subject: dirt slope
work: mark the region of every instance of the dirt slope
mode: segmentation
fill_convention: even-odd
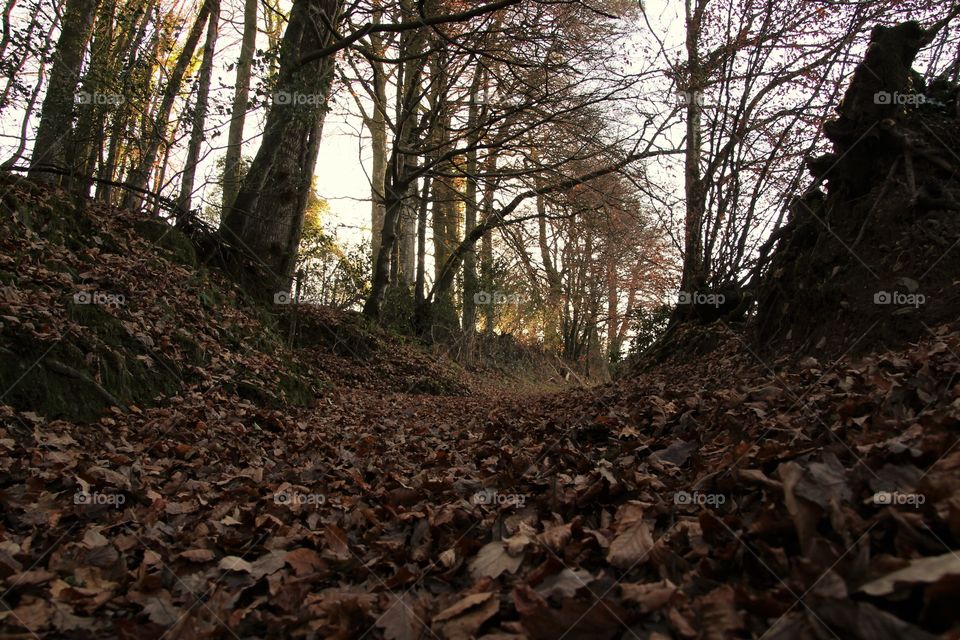
[[[215,271],[201,265],[191,240],[159,219],[74,200],[62,192],[37,187],[25,180],[0,175],[0,348],[4,356],[0,370],[2,402],[52,418],[95,420],[110,406],[148,406],[191,395],[241,397],[272,407],[311,405],[333,383],[398,391],[417,389],[450,394],[467,393],[469,379],[453,362],[438,362],[414,346],[365,324],[357,315],[304,308],[300,310],[295,350],[288,348],[291,307],[283,305],[266,308],[248,303],[242,293]]]
[[[777,627],[768,637],[815,637],[827,625],[842,638],[924,638],[957,625],[955,550],[960,539],[960,454],[956,448],[960,401],[960,334],[952,331],[906,351],[833,366],[810,361],[799,371],[771,373],[732,339],[720,362],[671,368],[594,392],[497,400],[334,390],[312,409],[276,411],[242,400],[226,404],[191,396],[175,406],[118,414],[86,427],[4,409],[0,444],[5,528],[0,543],[0,570],[11,590],[4,598],[13,611],[0,615],[7,630],[47,632],[60,637],[277,637],[497,638],[746,637]]]

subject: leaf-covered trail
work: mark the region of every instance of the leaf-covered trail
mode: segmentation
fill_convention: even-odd
[[[201,397],[185,399],[179,406],[121,415],[84,427],[5,410],[3,441],[7,516],[33,533],[22,537],[8,531],[0,559],[17,605],[1,615],[4,624],[79,636],[137,628],[138,637],[191,637],[211,633],[251,637],[266,603],[254,593],[273,580],[265,630],[318,627],[325,638],[332,623],[351,636],[359,627],[339,618],[355,604],[372,616],[378,597],[408,590],[433,574],[455,573],[488,534],[480,511],[495,506],[473,504],[490,470],[521,461],[511,451],[483,445],[490,428],[518,425],[518,405],[534,411],[529,398],[507,401],[490,397],[445,397],[337,389],[311,409],[292,413],[263,410],[246,401],[213,402]],[[380,634],[370,618],[368,632]]]
[[[63,195],[18,181],[3,205],[34,214],[0,218],[0,311],[5,389],[0,410],[0,632],[16,637],[92,638],[323,638],[592,640],[596,638],[929,638],[956,628],[960,538],[960,332],[946,324],[899,351],[853,360],[768,363],[726,326],[716,325],[687,344],[718,345],[707,356],[669,362],[606,387],[537,396],[475,391],[445,362],[341,313],[301,310],[302,344],[288,350],[278,319],[248,305],[214,273],[189,263],[189,244],[168,244],[169,230],[149,241],[136,214],[93,205],[77,208]],[[76,304],[76,294],[124,295],[120,305]],[[98,385],[124,400],[130,411],[105,408]],[[82,375],[63,377],[50,358]]]
[[[534,638],[633,638],[762,636],[805,637],[814,630],[847,638],[926,638],[951,624],[960,530],[960,459],[956,430],[960,409],[960,335],[945,332],[905,352],[826,366],[811,360],[773,376],[732,343],[715,363],[678,364],[601,389],[556,395],[447,397],[334,388],[312,410],[267,411],[241,399],[188,396],[173,406],[120,415],[86,427],[5,411],[2,438],[5,522],[0,558],[11,609],[0,615],[7,630],[28,628],[60,637]],[[899,597],[922,597],[924,608],[898,609]]]

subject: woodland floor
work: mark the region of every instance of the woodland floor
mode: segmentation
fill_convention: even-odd
[[[304,310],[302,336],[292,350],[284,345],[283,325],[241,304],[235,292],[165,239],[143,239],[123,213],[93,208],[72,209],[54,195],[17,183],[5,197],[0,257],[0,335],[5,365],[0,434],[0,631],[5,637],[517,639],[668,638],[959,638],[960,546],[960,331],[944,324],[901,349],[852,359],[768,361],[723,322],[692,330],[717,346],[708,354],[675,359],[600,388],[520,395],[508,374],[470,373],[390,335],[363,328],[353,316]],[[124,294],[123,304],[102,306],[72,303],[75,292]],[[57,228],[64,211],[72,211],[67,230]]]

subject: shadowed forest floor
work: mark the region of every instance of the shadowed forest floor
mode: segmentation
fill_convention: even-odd
[[[4,351],[0,444],[0,578],[4,582],[0,626],[9,637],[266,638],[727,638],[931,638],[955,628],[960,532],[960,355],[960,332],[946,324],[901,347],[861,357],[781,359],[755,352],[737,328],[721,323],[685,329],[678,342],[712,348],[674,357],[605,386],[547,394],[516,394],[507,375],[471,373],[346,314],[304,309],[296,348],[287,348],[284,320],[243,302],[241,294],[199,264],[184,238],[118,211],[74,205],[61,194],[16,181],[5,197],[0,259],[0,332]]]

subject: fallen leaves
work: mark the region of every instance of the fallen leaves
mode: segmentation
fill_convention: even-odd
[[[826,366],[810,359],[772,374],[733,341],[694,363],[670,363],[601,388],[540,396],[434,396],[397,384],[405,378],[420,386],[441,365],[407,345],[380,379],[378,368],[391,352],[387,342],[369,364],[333,350],[325,334],[313,335],[300,350],[266,354],[251,347],[263,324],[227,305],[228,323],[215,322],[193,302],[182,303],[182,327],[163,315],[150,278],[169,284],[169,296],[197,300],[181,281],[153,270],[122,275],[131,306],[121,312],[124,328],[149,338],[169,359],[151,358],[157,368],[173,364],[190,377],[182,391],[159,402],[81,425],[0,406],[0,460],[5,525],[0,533],[0,579],[6,590],[0,630],[8,634],[45,633],[53,637],[159,637],[176,624],[173,637],[299,637],[419,639],[694,638],[761,637],[923,638],[957,629],[960,586],[960,452],[957,448],[960,334],[950,329],[899,352]],[[278,379],[285,365],[308,368],[309,358],[322,358],[329,385],[310,408],[264,406],[236,394],[238,380]],[[41,306],[14,286],[0,296],[2,314],[40,328]],[[308,311],[310,330],[361,339],[368,335],[341,314]],[[181,327],[211,356],[206,363],[191,363],[173,336]],[[106,270],[93,265],[83,270],[101,278]],[[60,311],[47,296],[47,316]],[[438,386],[452,391],[449,375]]]
[[[642,613],[649,613],[657,610],[668,604],[677,592],[677,587],[667,579],[663,581],[643,584],[621,583],[619,587],[622,599],[626,602],[638,604]]]
[[[924,557],[911,560],[905,567],[891,572],[860,586],[858,590],[873,596],[884,596],[892,594],[899,587],[910,587],[915,585],[935,583],[949,576],[960,577],[960,553],[951,551],[937,556]]]
[[[642,505],[634,501],[621,507],[617,515],[615,529],[617,534],[610,544],[607,560],[610,564],[618,568],[628,570],[647,560],[650,552],[655,547],[650,527],[643,519],[644,509]]]
[[[616,603],[606,600],[598,600],[594,597],[587,599],[564,599],[559,608],[554,608],[542,597],[529,587],[521,585],[516,588],[513,593],[514,604],[520,616],[525,631],[533,640],[554,640],[561,637],[576,640],[612,638],[623,630],[623,618],[627,617]]]
[[[442,637],[448,640],[467,640],[474,637],[481,625],[499,612],[500,604],[497,595],[492,592],[482,592],[469,595],[447,608],[433,616],[432,619]]]
[[[475,557],[470,563],[470,572],[476,578],[486,577],[495,579],[505,572],[515,573],[523,562],[523,555],[511,555],[508,551],[504,542],[500,541],[495,541],[487,544],[481,548]]]
[[[406,594],[401,597],[391,596],[385,609],[376,622],[376,626],[383,629],[384,637],[390,640],[418,640],[423,634],[425,629],[424,614],[423,610],[412,596]]]

